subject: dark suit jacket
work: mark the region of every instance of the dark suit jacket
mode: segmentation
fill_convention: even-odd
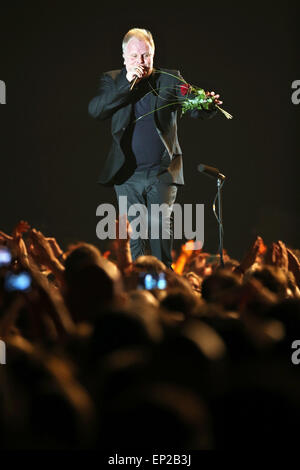
[[[105,185],[119,184],[126,180],[133,172],[136,166],[134,161],[130,161],[122,146],[122,138],[132,118],[132,108],[139,92],[139,86],[143,80],[130,91],[130,84],[126,78],[126,67],[121,70],[116,70],[104,73],[101,77],[97,95],[90,101],[88,109],[91,116],[100,120],[111,118],[112,145],[103,167],[98,182]],[[177,135],[177,111],[179,107],[179,100],[183,98],[180,89],[181,82],[177,77],[181,78],[179,71],[164,69],[154,69],[149,81],[151,88],[151,109],[155,110],[164,106],[164,108],[154,112],[154,118],[157,131],[166,147],[161,162],[158,177],[166,183],[184,185],[182,154]],[[208,111],[202,111],[194,110],[188,114],[195,118],[209,118],[216,114],[216,110]]]

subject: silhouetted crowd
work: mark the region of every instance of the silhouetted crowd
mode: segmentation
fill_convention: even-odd
[[[109,250],[103,253],[94,245],[83,242],[75,243],[62,250],[55,238],[48,237],[21,220],[10,235],[0,231],[0,336],[3,362],[0,366],[0,448],[5,449],[198,449],[272,448],[298,445],[298,424],[300,420],[300,324],[300,273],[299,250],[289,248],[281,240],[266,246],[260,236],[255,239],[240,261],[232,259],[224,249],[224,267],[219,256],[195,249],[192,241],[184,243],[170,270],[154,256],[144,255],[132,262],[130,250],[130,226],[127,238],[112,241]],[[299,362],[297,356],[297,340],[299,340]]]

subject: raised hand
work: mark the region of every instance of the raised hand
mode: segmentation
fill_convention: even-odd
[[[195,255],[199,255],[202,251],[202,245],[200,241],[189,240],[184,244],[181,247],[181,252],[187,255],[188,256]]]
[[[132,233],[132,229],[125,213],[119,216],[119,217],[116,221],[116,239],[123,244],[129,241]]]
[[[43,234],[35,229],[32,229],[29,233],[28,239],[30,243],[30,252],[33,258],[41,264],[47,266],[56,258],[49,242]]]
[[[121,271],[123,272],[132,266],[132,258],[130,246],[130,239],[132,231],[131,227],[126,214],[124,214],[119,216],[119,217],[116,221],[116,237],[117,249],[118,265]]]
[[[244,256],[240,264],[234,271],[239,272],[239,271],[244,272],[252,266],[256,261],[260,253],[262,248],[263,242],[262,238],[259,236],[257,236],[253,243],[250,246],[248,250]]]
[[[46,239],[52,249],[53,253],[56,257],[57,259],[61,260],[64,254],[63,250],[60,247],[57,241],[54,237],[46,237]]]
[[[28,223],[28,222],[22,220],[17,223],[17,224],[14,228],[12,234],[13,238],[17,238],[22,237],[22,235],[30,230],[30,226]]]
[[[288,261],[288,270],[293,273],[297,284],[300,289],[300,263],[298,259],[294,253],[288,248],[287,247]]]
[[[28,267],[28,255],[26,246],[22,237],[23,233],[27,232],[30,227],[28,223],[24,221],[20,221],[14,228],[11,236],[1,231],[0,232],[0,241],[4,242],[12,252],[14,258],[18,259],[25,267]]]
[[[52,271],[61,288],[63,287],[65,282],[64,275],[64,267],[54,253],[51,244],[43,234],[35,229],[32,229],[29,233],[28,237],[30,253],[35,261],[40,264],[45,266]]]
[[[2,231],[0,231],[0,242],[2,242],[2,244],[6,244],[8,242],[13,240],[13,237],[9,235]]]
[[[288,253],[285,244],[281,241],[276,241],[278,242],[273,242],[268,248],[265,257],[265,263],[282,269],[286,271],[288,270]]]

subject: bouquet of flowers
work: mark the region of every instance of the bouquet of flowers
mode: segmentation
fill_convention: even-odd
[[[157,70],[153,73],[163,73],[171,76],[177,79],[183,83],[179,85],[180,89],[180,94],[181,96],[178,100],[178,94],[176,97],[176,101],[162,106],[144,115],[139,117],[136,121],[144,117],[149,114],[169,106],[172,106],[177,104],[181,104],[181,115],[183,115],[186,111],[195,109],[202,110],[209,110],[214,107],[224,114],[227,119],[231,119],[234,117],[223,109],[217,103],[217,99],[218,95],[214,95],[213,93],[207,92],[203,89],[189,84],[182,78],[165,71]],[[154,92],[159,97],[158,90],[154,89],[151,86],[152,90],[148,93]],[[164,99],[163,96],[159,98]]]
[[[234,117],[218,105],[219,104],[214,103],[216,97],[212,94],[207,92],[203,89],[198,87],[192,86],[186,83],[185,83],[180,86],[180,91],[182,96],[186,96],[186,98],[182,100],[181,104],[182,114],[189,110],[197,109],[202,110],[202,109],[206,110],[210,109],[212,104],[224,114],[227,119],[231,119]]]

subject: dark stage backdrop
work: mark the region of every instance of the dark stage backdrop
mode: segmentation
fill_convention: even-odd
[[[70,241],[81,240],[96,243],[103,250],[107,244],[96,239],[96,207],[103,202],[115,202],[114,190],[102,187],[95,183],[110,145],[110,122],[97,122],[87,115],[88,102],[95,93],[98,78],[101,72],[122,66],[121,39],[128,29],[135,26],[150,29],[156,42],[155,65],[180,70],[187,81],[210,90],[218,90],[224,101],[224,108],[234,115],[233,121],[226,120],[221,114],[212,120],[205,122],[183,118],[179,123],[179,135],[184,154],[185,185],[179,192],[177,203],[205,203],[205,250],[216,252],[218,244],[217,224],[212,212],[212,203],[215,193],[215,182],[196,171],[197,163],[203,163],[218,167],[227,177],[223,191],[224,243],[231,256],[239,258],[255,234],[259,234],[268,242],[282,238],[290,247],[299,247],[299,122],[300,106],[292,103],[292,82],[300,78],[299,55],[299,9],[296,2],[285,1],[280,3],[182,2],[180,6],[172,2],[123,2],[121,7],[116,2],[43,2],[37,4],[26,2],[1,4],[1,58],[0,79],[6,83],[6,105],[0,105],[1,131],[1,210],[0,229],[10,232],[18,219],[24,219],[48,235],[55,235],[64,248]]]

